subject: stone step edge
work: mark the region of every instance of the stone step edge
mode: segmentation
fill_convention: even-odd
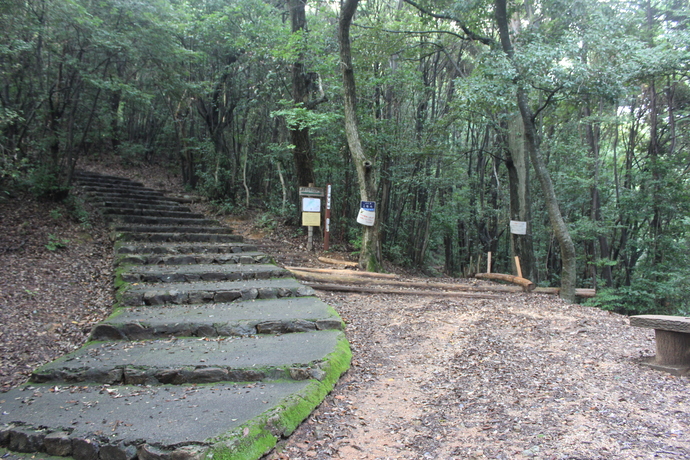
[[[170,265],[161,267],[157,265],[130,265],[119,268],[116,272],[115,285],[119,286],[123,283],[145,283],[153,285],[176,283],[214,282],[263,280],[278,279],[292,277],[291,272],[274,264],[239,264],[204,264]]]
[[[233,230],[229,227],[217,226],[165,225],[139,224],[124,224],[116,223],[111,225],[112,231],[118,233],[190,233],[224,234],[228,235],[233,234]]]
[[[78,350],[67,354],[37,369],[31,374],[30,383],[85,383],[96,383],[108,385],[188,385],[214,383],[228,383],[278,381],[297,381],[314,379],[321,380],[326,376],[323,368],[327,362],[326,358],[330,353],[309,362],[294,363],[267,364],[261,367],[254,365],[248,366],[225,364],[184,363],[156,365],[124,363],[102,367],[87,367],[59,366],[63,363],[67,363],[85,349],[90,352],[98,349],[99,344],[120,344],[120,342],[88,342]],[[311,331],[293,334],[298,337],[304,334],[313,337],[334,334],[336,345],[343,340],[347,340],[343,332],[331,331]],[[190,344],[194,345],[203,339],[207,343],[225,339],[176,338],[167,340],[181,345]],[[272,335],[261,335],[262,339],[269,341],[277,338]],[[254,341],[251,337],[235,339],[243,341]],[[152,342],[147,340],[135,343],[146,344]]]
[[[161,243],[176,243],[180,244],[209,243],[239,243],[243,242],[243,236],[235,234],[183,233],[148,233],[126,232],[114,232],[110,238],[125,243],[148,243],[152,244]]]
[[[94,326],[89,337],[89,341],[123,340],[134,341],[138,340],[159,339],[165,337],[218,337],[249,336],[263,334],[282,334],[311,331],[332,330],[345,330],[345,324],[332,306],[326,304],[323,316],[315,315],[309,317],[271,318],[267,319],[248,316],[247,318],[225,319],[221,313],[212,317],[199,317],[199,312],[190,313],[187,321],[170,324],[153,315],[148,318],[127,319],[127,312],[138,309],[157,311],[156,307],[118,307],[108,318]],[[215,308],[232,308],[231,305],[215,304]],[[309,296],[299,299],[311,299]],[[207,312],[217,312],[213,309]],[[204,305],[197,306],[202,309]]]
[[[138,242],[116,241],[114,245],[114,253],[118,256],[126,255],[131,256],[178,256],[198,254],[200,255],[213,254],[239,254],[250,251],[259,252],[258,245],[241,241],[223,243],[213,242],[162,242],[158,243],[148,242]]]
[[[217,220],[203,217],[171,217],[151,215],[121,214],[104,214],[105,218],[114,225],[121,224],[134,224],[164,226],[198,226],[203,227],[207,226],[212,227],[218,227],[222,225]]]
[[[275,259],[271,256],[265,253],[258,251],[245,251],[247,252],[211,253],[160,254],[116,254],[113,264],[116,267],[124,265],[140,265],[144,266],[153,265],[180,266],[187,265],[210,264],[224,265],[227,264],[275,264]]]
[[[144,291],[133,292],[126,289],[116,293],[116,306],[148,306],[171,305],[198,305],[206,303],[229,303],[235,301],[244,301],[258,299],[272,299],[288,297],[305,297],[314,295],[314,289],[306,285],[294,289],[275,287],[256,288],[248,287],[212,290],[194,290],[183,292],[173,289],[151,288]]]
[[[110,439],[95,432],[87,436],[71,438],[64,427],[56,427],[17,425],[0,425],[0,447],[9,447],[14,451],[29,453],[41,452],[59,456],[70,456],[76,460],[91,460],[95,458],[102,460],[119,460],[123,458],[135,458],[139,460],[202,460],[208,458],[233,458],[249,460],[257,460],[267,453],[282,439],[290,435],[326,397],[332,390],[339,379],[350,367],[352,355],[347,339],[339,341],[334,351],[326,357],[323,369],[324,377],[320,380],[309,380],[304,388],[284,398],[275,405],[262,413],[228,430],[225,434],[209,438],[204,442],[191,445],[163,445],[159,442],[143,438],[134,443],[125,444],[119,439]],[[92,385],[105,391],[117,391],[117,387],[104,387],[100,385]],[[23,388],[17,388],[10,396],[18,394]],[[54,385],[44,385],[48,391]],[[44,442],[51,435],[51,442]],[[23,385],[30,388],[38,385]]]
[[[98,205],[100,209],[126,209],[157,210],[180,211],[191,211],[190,207],[181,205],[177,203],[166,205],[162,205],[140,204],[142,205],[127,203],[121,203],[114,201],[99,201]]]
[[[101,210],[102,214],[109,216],[118,216],[123,215],[142,216],[171,217],[206,218],[204,214],[183,209],[183,207],[170,209],[157,209],[147,208],[125,207],[117,207],[110,206],[106,207],[102,207]]]

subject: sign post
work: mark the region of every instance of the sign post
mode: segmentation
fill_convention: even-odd
[[[527,235],[527,222],[523,221],[518,221],[510,220],[510,230],[512,235]],[[514,258],[516,271],[519,278],[522,278],[522,271],[520,263],[519,256],[516,255]]]
[[[324,244],[324,250],[327,251],[329,250],[330,230],[331,205],[331,195],[332,189],[331,184],[327,184],[326,189],[326,202],[325,221]]]
[[[301,199],[302,225],[308,227],[308,235],[307,250],[311,251],[313,248],[313,227],[321,225],[321,199],[324,195],[323,188],[313,187],[313,183],[308,187],[300,187],[299,194]]]

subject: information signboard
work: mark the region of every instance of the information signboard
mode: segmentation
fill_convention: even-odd
[[[510,229],[512,234],[521,235],[526,235],[527,231],[527,222],[521,221],[515,221],[511,220],[510,223]]]
[[[361,204],[358,216],[357,217],[357,222],[363,225],[369,226],[373,226],[375,222],[375,217],[376,203],[372,201],[361,201]]]
[[[321,212],[302,212],[302,226],[312,226],[319,227],[321,224]]]
[[[302,212],[310,212],[319,213],[321,210],[321,198],[314,198],[302,197]]]

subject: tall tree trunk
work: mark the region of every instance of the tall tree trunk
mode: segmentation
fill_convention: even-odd
[[[537,283],[536,274],[534,252],[533,248],[531,206],[531,195],[529,185],[529,159],[527,158],[524,139],[524,126],[521,120],[516,116],[510,119],[507,126],[508,133],[506,157],[506,166],[508,170],[510,203],[510,214],[511,220],[526,222],[528,232],[524,235],[511,234],[511,247],[513,255],[518,257],[520,261],[523,277]]]
[[[361,201],[375,201],[376,187],[376,170],[373,163],[365,154],[360,139],[356,111],[356,88],[351,53],[350,36],[349,31],[359,0],[347,0],[342,4],[339,25],[340,58],[343,81],[343,89],[346,135],[351,156],[357,172]],[[359,261],[360,266],[369,271],[380,271],[382,258],[379,231],[380,219],[376,218],[374,226],[364,226],[363,231],[362,246]]]
[[[290,130],[291,139],[293,147],[293,157],[299,186],[307,186],[315,181],[312,151],[308,127],[295,127]],[[309,95],[308,88],[308,78],[304,69],[304,53],[301,44],[296,60],[292,66],[292,96],[295,104],[302,104],[307,108]],[[308,0],[289,0],[288,4],[290,9],[292,33],[306,33],[306,20],[305,7]]]
[[[526,88],[523,82],[519,81],[517,89],[517,102],[525,129],[525,145],[543,192],[552,229],[560,247],[562,263],[560,296],[570,302],[575,302],[576,270],[576,254],[574,245],[564,220],[561,214],[558,202],[550,175],[541,154],[534,117],[530,106]],[[513,61],[513,49],[509,34],[507,13],[506,0],[495,0],[497,26],[498,26],[502,47],[508,58]]]
[[[591,110],[588,104],[585,104],[584,114],[587,119],[585,126],[587,141],[590,147],[590,153],[592,158],[593,168],[593,182],[590,188],[591,196],[591,211],[590,218],[596,224],[601,221],[601,211],[600,192],[598,186],[601,163],[599,153],[600,133],[599,127],[594,125],[591,120]],[[603,233],[599,233],[598,237],[601,259],[610,259],[610,250],[607,237]],[[605,264],[602,268],[601,274],[607,287],[613,287],[612,269],[610,264]],[[596,276],[593,283],[596,289]]]

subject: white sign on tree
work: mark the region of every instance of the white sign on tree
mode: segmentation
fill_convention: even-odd
[[[511,220],[510,223],[510,228],[511,234],[522,235],[526,235],[527,233],[527,222],[521,221],[515,221]]]
[[[357,217],[357,223],[368,226],[373,226],[375,222],[375,213],[376,203],[369,201],[361,201],[361,204],[358,216]]]

